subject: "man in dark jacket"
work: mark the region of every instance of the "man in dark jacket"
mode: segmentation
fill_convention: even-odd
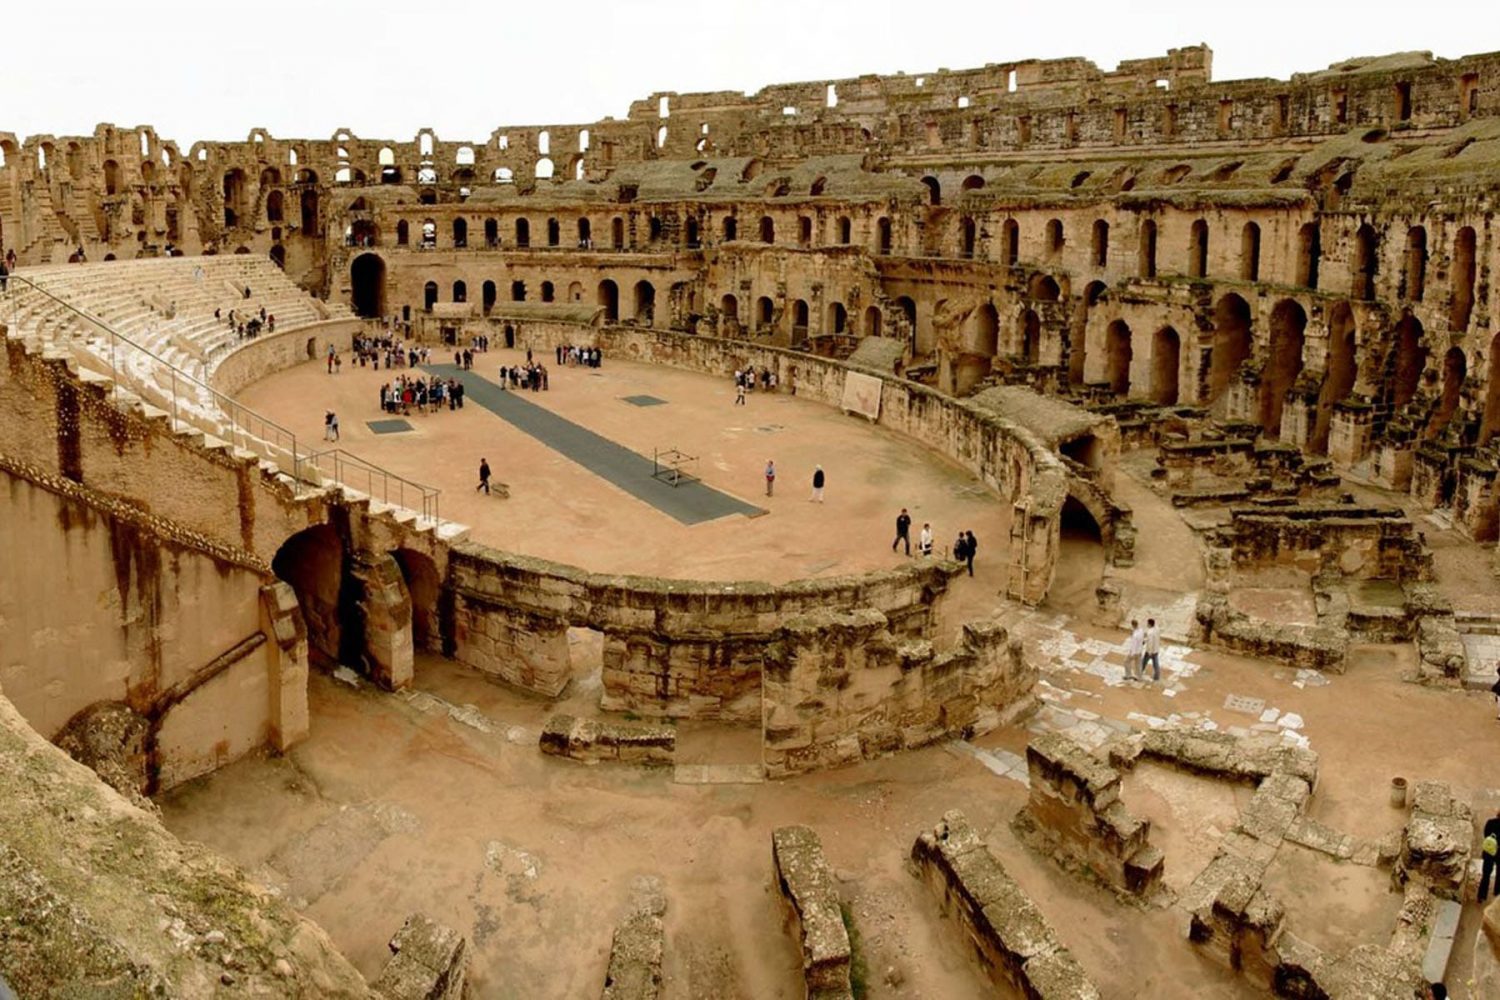
[[[820,465],[815,468],[812,483],[812,494],[809,501],[820,503],[824,502],[823,494],[825,482],[825,476],[824,471]]]
[[[479,483],[475,491],[483,491],[486,495],[490,495],[490,486],[491,470],[486,459],[482,458],[479,469]]]
[[[1497,809],[1496,814],[1484,823],[1481,841],[1481,850],[1482,868],[1477,897],[1481,905],[1487,898],[1492,878],[1495,874],[1497,863],[1497,857],[1500,857],[1500,809]],[[1496,878],[1495,882],[1496,894],[1500,896],[1500,878]]]
[[[910,542],[909,533],[911,522],[910,516],[906,508],[902,508],[896,520],[896,536],[891,547],[892,551],[896,550],[898,544],[904,544],[906,556],[910,556]]]
[[[966,531],[964,534],[965,541],[964,548],[964,561],[967,567],[968,575],[973,577],[973,563],[975,554],[977,550],[977,541],[972,531]]]

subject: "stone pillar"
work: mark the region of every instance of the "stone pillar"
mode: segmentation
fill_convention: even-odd
[[[1364,404],[1350,404],[1341,402],[1334,405],[1330,423],[1328,455],[1337,467],[1346,469],[1362,461],[1370,449],[1374,415],[1374,409]]]
[[[1497,486],[1497,468],[1493,462],[1471,457],[1460,461],[1458,482],[1453,499],[1454,519],[1477,541],[1494,541],[1500,532],[1500,490]]]
[[[308,670],[308,638],[295,591],[288,583],[277,581],[261,588],[261,629],[269,639],[267,660],[269,697],[270,743],[279,752],[284,752],[307,736],[309,729],[309,716],[307,700]]]
[[[388,690],[401,690],[410,684],[414,670],[414,660],[411,604],[400,569],[394,558],[388,553],[355,552],[347,570],[353,593],[353,612],[362,634],[359,655],[369,679]]]

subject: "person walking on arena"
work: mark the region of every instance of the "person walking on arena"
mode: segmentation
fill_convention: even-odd
[[[972,531],[965,531],[963,534],[965,539],[964,552],[964,560],[970,577],[974,576],[973,566],[974,558],[977,551],[977,539]]]
[[[1139,679],[1144,680],[1144,665],[1142,658],[1145,636],[1138,620],[1132,618],[1131,625],[1132,631],[1125,645],[1125,669],[1126,679],[1135,679],[1135,675],[1139,672]]]
[[[896,535],[891,547],[892,551],[896,550],[898,544],[904,544],[906,556],[911,556],[911,544],[909,535],[911,519],[907,509],[903,507],[896,519]]]
[[[812,482],[812,493],[810,497],[810,502],[824,503],[825,474],[820,464],[815,467]]]
[[[1140,669],[1141,676],[1144,680],[1146,663],[1150,662],[1153,668],[1153,682],[1160,680],[1159,652],[1160,648],[1160,635],[1158,627],[1154,618],[1148,618],[1146,631],[1144,635]]]
[[[919,554],[924,557],[931,557],[933,548],[933,533],[929,522],[924,524],[919,535]]]
[[[333,440],[333,433],[334,413],[331,411],[325,411],[325,427],[324,440],[329,441]]]
[[[483,491],[486,495],[490,495],[490,486],[491,470],[485,458],[482,458],[479,468],[479,483],[476,488],[476,492]]]
[[[774,483],[776,476],[775,466],[773,460],[768,460],[765,469],[765,495],[769,497],[773,495]]]
[[[1496,874],[1497,861],[1500,861],[1500,808],[1495,815],[1486,821],[1482,830],[1481,853],[1481,874],[1477,894],[1478,901],[1483,904],[1488,897],[1492,879],[1496,894],[1500,896],[1500,875]]]

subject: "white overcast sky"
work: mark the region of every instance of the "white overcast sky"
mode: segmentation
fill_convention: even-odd
[[[424,0],[282,0],[266,3],[166,0],[135,4],[95,0],[0,0],[0,131],[88,135],[103,120],[125,127],[148,124],[186,149],[196,139],[242,139],[257,125],[280,137],[322,138],[345,126],[363,137],[404,139],[431,125],[443,139],[484,139],[497,125],[564,124],[625,116],[630,102],[654,91],[755,90],[768,83],[977,66],[1034,57],[1083,56],[1108,69],[1121,59],[1163,54],[1168,48],[1205,42],[1215,50],[1214,78],[1285,77],[1354,56],[1423,49],[1445,58],[1500,49],[1500,6],[1480,0],[1235,0],[1110,0],[944,2],[940,0]]]

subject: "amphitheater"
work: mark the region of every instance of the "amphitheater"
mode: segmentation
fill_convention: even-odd
[[[507,126],[470,140],[273,137],[180,146],[147,127],[100,125],[88,136],[0,135],[0,329],[0,766],[0,997],[775,998],[1408,998],[1439,981],[1465,1000],[1500,997],[1500,906],[1483,897],[1482,827],[1500,812],[1500,552],[1500,226],[1500,53],[1449,60],[1409,51],[1274,79],[1213,82],[1211,51],[1197,45],[1103,69],[1081,58],[773,85],[754,93],[655,93],[596,123]],[[450,405],[381,407],[383,390],[419,377],[463,392]],[[1159,629],[1159,679],[1131,677],[1133,621]],[[936,536],[930,555],[891,544],[902,508]],[[538,364],[536,392],[501,373]],[[980,543],[968,566],[953,541],[964,530]]]

